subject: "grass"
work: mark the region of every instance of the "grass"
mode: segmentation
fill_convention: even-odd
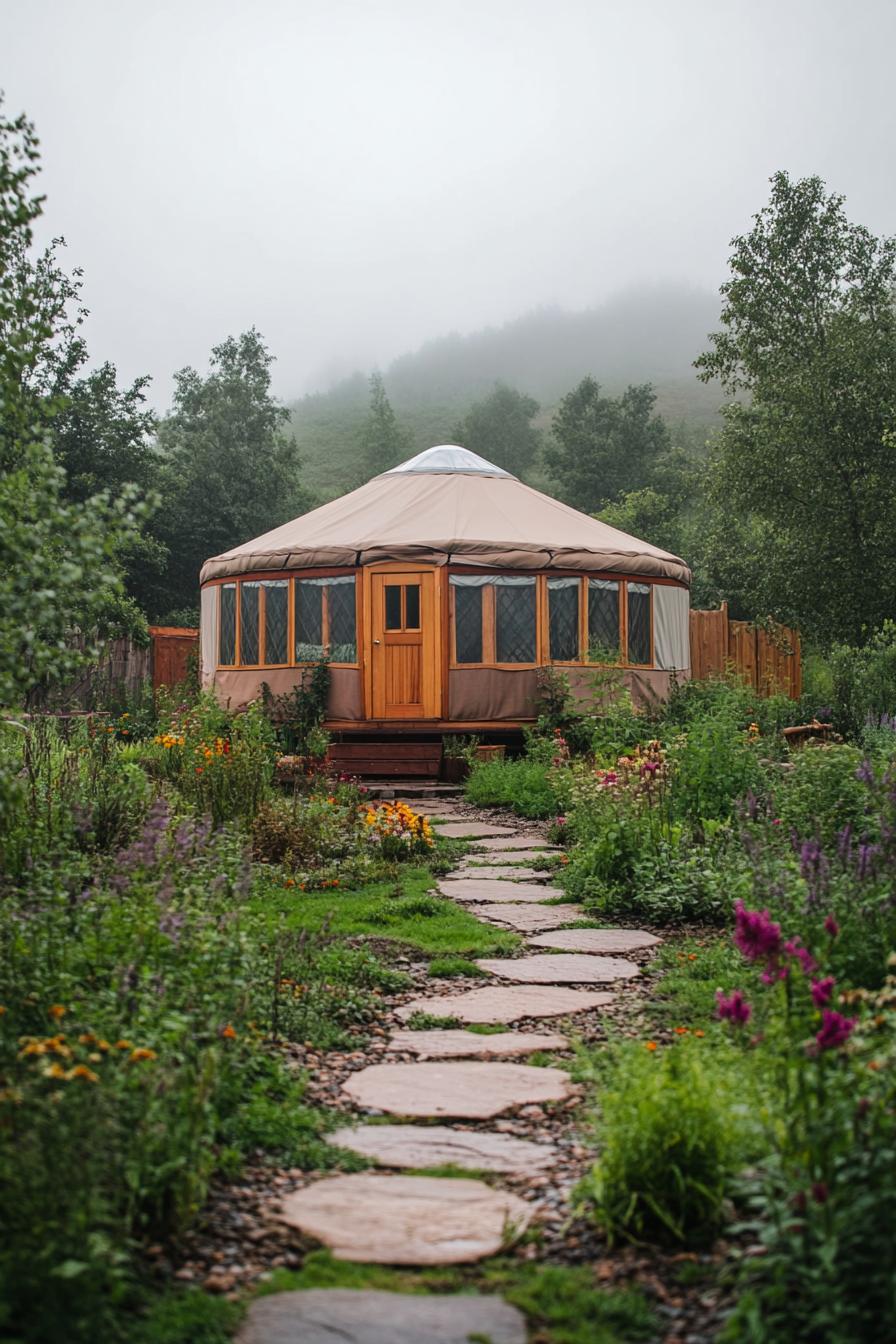
[[[277,1271],[262,1292],[317,1288],[375,1289],[407,1293],[477,1293],[500,1294],[525,1314],[532,1337],[542,1344],[631,1344],[656,1338],[657,1323],[643,1295],[637,1290],[603,1290],[597,1287],[591,1268],[522,1263],[499,1257],[480,1267],[452,1267],[423,1271],[401,1270],[338,1261],[324,1251],[310,1253],[299,1272]]]
[[[647,1010],[655,1025],[705,1028],[715,1020],[717,987],[727,992],[743,987],[746,973],[744,960],[727,936],[680,939],[664,944],[658,951],[654,966],[664,972],[656,994],[648,1003]]]
[[[328,934],[344,937],[363,935],[390,940],[426,954],[488,955],[498,952],[511,952],[520,943],[516,934],[483,924],[457,903],[432,891],[433,879],[429,868],[414,868],[402,873],[398,882],[380,882],[355,890],[296,893],[296,888],[284,889],[276,873],[263,873],[258,882],[253,903],[256,909],[262,909],[273,919],[283,919],[288,929],[325,930]]]
[[[430,963],[428,972],[431,977],[461,977],[488,978],[488,973],[475,963],[458,956],[435,957]]]
[[[405,1024],[408,1030],[453,1029],[461,1027],[460,1021],[455,1017],[432,1014],[421,1011],[417,1011],[409,1016]]]
[[[126,1335],[127,1344],[230,1344],[245,1307],[191,1288],[184,1290],[171,1290],[153,1301],[146,1314],[136,1319]]]
[[[483,763],[476,766],[467,780],[465,792],[467,800],[478,806],[509,806],[519,815],[532,818],[545,818],[553,816],[560,810],[560,803],[549,779],[549,768],[537,761],[522,758]]]

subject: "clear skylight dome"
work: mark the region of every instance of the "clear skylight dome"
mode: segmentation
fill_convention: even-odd
[[[513,478],[511,474],[474,453],[458,445],[439,445],[424,451],[382,474],[413,473],[454,474],[461,473]]]

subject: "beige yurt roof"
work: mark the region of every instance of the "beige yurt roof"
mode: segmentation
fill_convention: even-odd
[[[455,563],[524,570],[574,569],[671,578],[690,583],[690,570],[681,559],[557,501],[462,447],[444,444],[425,451],[341,497],[204,563],[201,581],[259,571],[351,566],[390,560],[438,564]]]

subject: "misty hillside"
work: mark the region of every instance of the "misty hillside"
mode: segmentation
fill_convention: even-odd
[[[707,334],[717,326],[720,302],[715,294],[691,288],[667,286],[624,292],[599,307],[572,313],[556,308],[540,309],[505,324],[465,336],[453,334],[430,341],[415,352],[399,357],[383,372],[387,393],[398,418],[412,431],[418,450],[451,439],[453,425],[499,380],[535,397],[543,408],[538,422],[547,426],[555,403],[589,373],[614,394],[631,382],[653,382],[658,394],[657,408],[673,426],[682,424],[697,435],[716,423],[720,392],[697,381],[691,361],[705,348]],[[360,483],[356,443],[368,409],[367,375],[359,372],[327,391],[307,395],[292,406],[292,421],[305,463],[304,481],[320,498],[328,498]]]

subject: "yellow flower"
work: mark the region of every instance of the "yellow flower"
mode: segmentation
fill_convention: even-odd
[[[66,1006],[59,1004],[53,1004],[49,1010],[49,1014],[54,1020],[59,1021],[64,1016],[67,1011]]]
[[[83,1064],[79,1064],[72,1068],[68,1073],[67,1077],[70,1079],[79,1079],[96,1084],[99,1080],[99,1076],[93,1071]]]
[[[129,1039],[122,1038],[117,1041],[114,1048],[121,1050],[129,1050],[133,1049],[133,1044]]]
[[[129,1058],[129,1062],[139,1062],[153,1060],[157,1059],[157,1054],[154,1050],[146,1048],[136,1048],[132,1050]]]
[[[42,1070],[44,1076],[57,1079],[66,1079],[68,1075],[61,1064],[54,1062]]]

